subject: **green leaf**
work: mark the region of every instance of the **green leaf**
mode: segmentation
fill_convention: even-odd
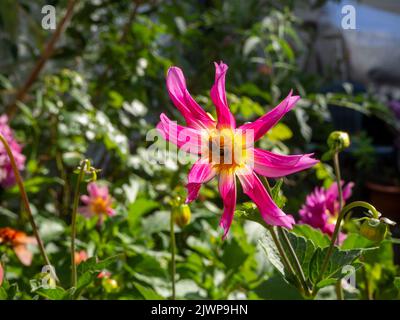
[[[249,256],[247,252],[245,252],[241,246],[235,238],[233,238],[230,242],[226,243],[226,244],[223,249],[224,249],[223,254],[221,259],[222,261],[228,269],[237,269],[244,264],[244,263],[248,257]]]
[[[356,233],[350,233],[343,242],[341,246],[341,248],[345,250],[352,249],[371,249],[376,248],[376,244],[375,243],[360,235]]]
[[[6,300],[8,299],[8,295],[5,289],[6,288],[0,287],[0,300]]]
[[[76,289],[74,292],[74,296],[75,298],[79,297],[82,291],[87,287],[95,280],[96,276],[95,272],[87,271],[78,278]]]
[[[99,272],[105,269],[106,268],[117,259],[121,255],[116,255],[98,262],[96,257],[92,257],[85,261],[78,265],[78,273],[82,274],[88,271],[95,272]]]
[[[320,288],[327,285],[333,283],[331,282],[341,279],[347,275],[343,267],[348,266],[352,266],[356,269],[362,265],[360,264],[354,264],[355,260],[361,256],[362,250],[360,249],[346,250],[342,250],[337,247],[333,247],[333,252],[323,275],[320,275],[323,264],[328,248],[322,249],[318,247],[312,258],[309,269],[309,273],[311,282],[316,285]],[[315,283],[319,280],[317,279],[322,279],[317,283]]]
[[[286,277],[287,273],[287,269],[286,271],[279,252],[276,246],[270,233],[267,232],[265,236],[259,241],[262,248],[263,248],[268,260],[276,269],[282,276]]]
[[[330,240],[328,236],[320,231],[319,229],[315,229],[310,226],[306,224],[303,224],[299,225],[295,225],[293,229],[290,231],[300,236],[302,236],[309,240],[313,242],[313,244],[317,247],[323,248],[329,246],[330,242]]]
[[[271,141],[275,142],[287,140],[293,137],[293,133],[290,128],[286,125],[282,123],[278,123],[277,125],[272,128],[268,131],[267,136]]]
[[[51,300],[63,300],[69,298],[69,292],[65,291],[64,289],[60,287],[56,287],[56,288],[47,289],[41,288],[38,289],[34,292],[45,298]]]
[[[395,277],[394,281],[394,285],[399,291],[400,289],[400,277]]]
[[[272,198],[279,208],[283,208],[284,207],[287,200],[286,198],[281,191],[281,188],[283,183],[283,179],[279,179],[272,188],[271,190],[271,194]]]
[[[133,285],[137,290],[143,298],[143,299],[148,300],[160,300],[164,298],[161,296],[151,288],[150,287],[146,287],[136,282],[134,282]]]
[[[131,230],[133,230],[137,227],[140,220],[142,216],[158,208],[159,207],[159,203],[155,201],[149,199],[143,198],[138,198],[138,199],[129,205],[128,212],[128,223]]]
[[[279,300],[302,300],[303,298],[297,289],[292,286],[286,282],[279,276],[273,276],[267,280],[262,282],[256,287],[252,290],[257,294],[258,298],[264,299]]]
[[[287,233],[290,243],[293,248],[300,263],[306,278],[309,278],[310,263],[316,249],[313,242],[302,236],[289,232]],[[289,258],[293,266],[295,261]]]

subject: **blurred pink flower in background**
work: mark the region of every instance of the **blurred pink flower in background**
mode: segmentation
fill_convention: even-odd
[[[112,198],[109,193],[108,187],[99,185],[95,182],[90,182],[87,187],[88,195],[82,195],[81,200],[85,206],[79,207],[78,211],[84,216],[88,218],[95,216],[99,216],[99,224],[103,224],[104,217],[110,216],[114,216],[115,212],[112,206]]]
[[[307,196],[305,204],[302,207],[299,212],[300,218],[300,223],[307,224],[322,231],[330,236],[332,236],[335,226],[337,217],[339,213],[339,199],[337,183],[334,183],[327,189],[316,187],[312,193]],[[343,201],[347,200],[351,196],[354,183],[350,182],[344,186],[344,182],[342,182],[343,190]],[[341,233],[339,237],[340,244],[345,238],[345,234]]]
[[[74,261],[75,259],[75,264],[78,265],[83,262],[87,260],[88,259],[88,255],[86,251],[83,250],[75,252],[75,257]]]
[[[0,132],[4,137],[7,141],[11,149],[15,159],[17,166],[19,170],[23,170],[25,163],[25,157],[22,153],[22,146],[15,140],[14,135],[12,130],[8,124],[8,118],[5,114],[0,117]],[[3,144],[0,143],[0,185],[4,187],[8,187],[12,186],[15,182],[15,178],[9,158]]]
[[[188,192],[187,203],[197,199],[201,185],[218,176],[219,181],[219,191],[225,207],[219,224],[224,230],[224,239],[232,223],[236,205],[237,193],[236,177],[240,181],[243,191],[257,206],[264,221],[269,225],[282,226],[290,229],[295,222],[292,216],[286,214],[276,205],[260,180],[259,175],[272,178],[282,177],[311,167],[319,161],[312,158],[312,154],[282,155],[259,149],[254,147],[254,142],[260,139],[273,127],[278,123],[285,114],[292,110],[300,97],[290,94],[273,109],[253,122],[236,127],[236,121],[229,108],[225,90],[225,78],[228,68],[227,64],[222,63],[215,63],[215,81],[210,93],[211,98],[216,108],[217,121],[200,106],[191,96],[187,89],[185,80],[182,70],[176,67],[172,67],[168,70],[167,81],[167,86],[171,100],[186,120],[187,127],[178,125],[162,113],[157,128],[164,139],[175,144],[182,150],[200,156],[189,172],[187,186]]]

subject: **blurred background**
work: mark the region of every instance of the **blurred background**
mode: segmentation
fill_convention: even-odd
[[[101,169],[100,177],[109,184],[117,201],[117,211],[129,218],[118,229],[127,228],[133,240],[155,251],[167,246],[162,213],[172,194],[181,192],[188,166],[178,166],[172,161],[163,166],[148,163],[146,133],[155,126],[162,111],[184,123],[169,99],[165,84],[166,69],[175,64],[183,69],[191,93],[208,112],[215,113],[208,94],[215,76],[213,62],[222,60],[229,65],[226,84],[230,106],[239,122],[251,121],[276,105],[291,89],[302,97],[295,109],[259,143],[262,147],[282,153],[298,153],[315,152],[318,159],[327,151],[326,140],[332,129],[350,132],[352,144],[342,155],[343,180],[356,182],[352,198],[370,201],[388,217],[400,223],[400,2],[396,0],[336,1],[320,0],[247,0],[192,0],[188,1],[136,0],[113,1],[109,0],[61,1],[2,0],[0,4],[0,114],[7,116],[26,157],[24,176],[32,203],[41,216],[44,233],[62,248],[61,231],[69,221],[70,193],[74,179],[72,172],[83,157],[90,157],[94,166]],[[314,186],[327,186],[334,180],[331,162],[325,162],[310,170],[285,178],[283,190],[287,200],[285,211],[295,215]],[[177,237],[184,248],[198,253],[201,244],[185,242],[190,234],[200,234],[203,229],[215,230],[218,221],[214,216],[221,206],[214,183],[202,189],[202,200],[192,207],[193,223]],[[16,218],[19,205],[16,187],[1,189],[1,225],[13,220],[15,225],[24,224],[23,218]],[[43,28],[44,14],[41,9],[47,4],[55,7],[57,30]],[[227,293],[217,295],[224,285],[206,289],[211,297],[225,297]],[[233,253],[243,244],[227,242]],[[243,236],[241,226],[234,226],[234,232]],[[190,274],[188,267],[182,266],[181,272]],[[225,253],[223,262],[232,263]],[[197,284],[206,286],[203,278]],[[343,11],[344,6],[351,6],[349,11]],[[104,244],[104,253],[111,249]],[[140,264],[136,257],[132,264]],[[112,230],[113,237],[120,231]]]

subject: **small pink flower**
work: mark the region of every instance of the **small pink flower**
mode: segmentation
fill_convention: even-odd
[[[17,166],[19,170],[23,170],[25,163],[25,157],[22,153],[22,146],[15,140],[14,135],[12,130],[8,124],[8,118],[5,114],[0,117],[0,132],[4,137],[7,141],[10,147],[16,162]],[[9,187],[15,184],[15,177],[12,168],[10,160],[4,146],[0,142],[0,185],[4,187]]]
[[[315,188],[313,192],[307,196],[305,204],[302,207],[299,212],[301,218],[300,223],[308,224],[313,227],[319,229],[330,236],[332,236],[335,226],[337,217],[339,213],[339,199],[337,184],[333,183],[328,189],[320,188],[319,187]],[[343,199],[346,200],[351,196],[354,183],[350,182],[343,187]],[[346,238],[345,234],[341,233],[339,236],[339,244]],[[344,185],[343,181],[341,185]]]
[[[95,216],[99,216],[99,225],[103,222],[105,216],[114,216],[116,212],[112,208],[112,198],[109,193],[108,186],[101,186],[94,182],[90,182],[87,187],[88,195],[82,195],[81,200],[85,206],[80,207],[78,210],[82,215],[88,218]]]
[[[107,279],[111,277],[111,272],[107,271],[108,270],[104,270],[100,272],[99,273],[97,276],[98,279]]]
[[[88,258],[87,252],[83,250],[82,250],[78,252],[75,252],[75,264],[78,265],[83,262],[87,260]]]
[[[168,70],[167,81],[167,86],[171,100],[186,120],[187,127],[181,126],[170,120],[165,114],[161,114],[157,129],[165,140],[175,144],[182,150],[199,156],[198,160],[192,167],[188,175],[188,196],[186,202],[190,202],[197,199],[201,185],[218,176],[219,182],[219,189],[224,205],[224,211],[219,225],[224,229],[224,239],[227,234],[231,225],[236,205],[237,191],[236,177],[240,181],[244,193],[250,197],[258,207],[262,217],[267,224],[291,228],[295,222],[292,216],[285,214],[273,201],[260,180],[258,175],[274,178],[285,176],[311,167],[318,162],[311,154],[291,155],[282,155],[259,149],[254,147],[254,143],[266,134],[288,112],[294,107],[299,98],[291,93],[277,106],[269,112],[253,122],[245,124],[237,128],[235,119],[229,108],[225,91],[225,76],[229,67],[222,63],[216,65],[215,82],[210,93],[211,99],[216,107],[217,121],[202,109],[191,96],[186,87],[185,78],[180,68],[172,67]]]

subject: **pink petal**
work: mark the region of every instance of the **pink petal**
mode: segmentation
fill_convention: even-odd
[[[225,86],[225,76],[228,69],[228,66],[222,62],[220,64],[214,63],[216,68],[215,77],[215,82],[211,90],[210,95],[213,102],[216,107],[218,122],[217,127],[221,128],[225,127],[236,128],[236,124],[235,119],[231,112],[230,112],[226,97]]]
[[[196,154],[201,154],[202,136],[202,132],[198,130],[178,125],[176,122],[172,121],[163,113],[160,116],[160,121],[157,126],[157,129],[164,139],[176,145],[180,148],[189,153]]]
[[[223,240],[227,235],[234,217],[234,213],[236,205],[236,196],[237,198],[235,175],[230,171],[221,171],[219,179],[219,191],[221,195],[223,201],[224,207],[224,211],[219,224],[224,230]]]
[[[247,130],[254,130],[254,141],[258,140],[267,132],[280,121],[281,118],[294,107],[296,103],[300,98],[299,96],[292,96],[292,90],[287,97],[277,106],[266,114],[260,117],[260,118],[253,122],[245,124],[239,128],[244,132]]]
[[[86,218],[90,218],[96,214],[92,212],[89,207],[79,207],[78,210],[78,212],[84,216]]]
[[[87,185],[87,189],[90,197],[97,197],[99,196],[99,192],[100,190],[98,186],[95,182],[92,182]]]
[[[250,169],[246,172],[237,173],[237,174],[242,185],[244,193],[250,197],[254,202],[257,206],[259,210],[262,217],[266,223],[270,225],[281,226],[291,229],[293,224],[295,224],[293,217],[284,213],[273,201],[263,185],[257,176]]]
[[[107,207],[107,212],[106,212],[108,216],[113,217],[111,216],[115,216],[116,212],[115,214],[115,210],[109,207],[108,209]]]
[[[284,176],[304,170],[309,168],[315,165],[319,161],[310,157],[314,154],[294,155],[281,155],[277,154],[267,151],[254,148],[254,171],[258,174],[268,177],[275,178]]]
[[[191,96],[187,89],[185,79],[183,73],[181,69],[177,67],[172,67],[168,69],[167,80],[167,86],[170,97],[174,104],[178,109],[184,117],[186,122],[189,127],[197,129],[215,127],[215,122],[196,102]]]
[[[87,205],[88,204],[90,203],[90,197],[87,195],[82,195],[80,198],[81,202]]]
[[[352,188],[354,187],[354,183],[352,182],[350,182],[346,184],[343,189],[343,196],[344,200],[346,200],[351,197],[352,193]]]
[[[188,195],[186,200],[186,204],[187,203],[191,202],[197,198],[202,183],[206,183],[214,177],[216,173],[212,166],[208,161],[204,159],[199,159],[192,167],[188,175],[188,185],[187,183]]]

